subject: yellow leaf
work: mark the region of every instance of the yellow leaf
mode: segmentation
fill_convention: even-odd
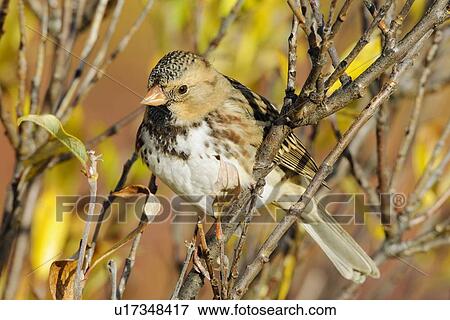
[[[362,50],[352,63],[348,67],[345,72],[353,79],[357,78],[361,74],[380,56],[382,48],[381,45],[381,39],[379,35],[377,35],[371,39],[371,40]],[[342,85],[339,80],[332,85],[328,91],[328,95],[332,93]],[[348,48],[345,52],[341,58],[342,59],[346,57],[354,47],[356,43]]]
[[[147,197],[146,202],[143,209],[147,217],[147,221],[148,223],[152,222],[156,215],[161,211],[162,207],[158,199],[154,195],[150,193],[148,187],[141,185],[129,185],[116,192],[112,193],[112,195],[118,197],[122,198],[126,198],[135,197],[141,195],[146,195]]]
[[[421,18],[424,13],[426,8],[426,0],[415,0],[412,5],[411,7],[411,11],[410,16],[415,22],[419,20],[420,16]]]
[[[43,115],[30,115],[24,116],[18,119],[18,125],[25,121],[29,121],[34,123],[42,127],[46,130],[60,142],[70,150],[79,160],[85,169],[88,161],[88,157],[86,149],[83,143],[77,138],[67,133],[64,129],[58,118],[53,115],[49,114]]]
[[[60,222],[56,217],[56,197],[65,192],[62,179],[57,177],[55,174],[51,174],[51,179],[45,179],[52,182],[49,187],[44,187],[44,190],[36,205],[36,210],[33,219],[31,234],[32,239],[31,243],[30,258],[33,271],[33,276],[43,280],[47,277],[48,273],[49,263],[61,254],[65,245],[68,233],[71,226],[71,215],[66,214]],[[57,189],[51,185],[62,185]]]
[[[286,299],[290,289],[297,261],[295,254],[290,254],[284,259],[283,266],[283,274],[278,294],[278,299],[282,300]]]

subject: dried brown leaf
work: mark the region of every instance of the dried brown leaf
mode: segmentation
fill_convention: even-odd
[[[193,258],[193,265],[196,271],[202,274],[206,279],[211,280],[210,277],[210,275],[208,271],[204,265],[202,261],[198,255],[198,252],[197,247],[194,251]]]
[[[51,294],[53,299],[58,300],[69,300],[74,298],[74,281],[76,273],[77,265],[78,260],[72,259],[67,259],[63,260],[57,260],[52,263],[50,267],[49,276],[49,286]]]
[[[232,191],[235,191],[240,188],[240,184],[239,175],[237,168],[232,163],[225,161],[220,157],[220,164],[218,176],[214,186],[217,193]]]
[[[136,185],[138,184],[134,185],[130,185],[125,187],[118,191],[112,193],[113,196],[124,198],[135,197],[138,195],[148,195],[150,194],[150,190],[146,186],[142,185]]]

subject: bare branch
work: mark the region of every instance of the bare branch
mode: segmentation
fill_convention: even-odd
[[[111,286],[111,300],[117,300],[117,294],[116,296],[117,288],[117,268],[116,264],[114,260],[109,260],[107,264],[107,268],[109,272],[110,276]]]
[[[375,19],[376,15],[377,17],[378,11],[373,1],[365,0],[363,2],[365,6],[370,13]],[[378,22],[378,27],[382,33],[383,35],[387,35],[389,31],[389,29],[386,24],[384,20],[382,20]]]
[[[92,259],[96,246],[97,241],[100,233],[101,227],[107,212],[115,198],[116,197],[110,194],[107,200],[103,202],[101,211],[100,212],[91,242],[90,247],[87,253],[86,264],[89,265]],[[134,151],[132,155],[125,163],[121,175],[113,191],[114,192],[118,191],[124,187],[129,173],[132,167],[136,161],[138,156]]]
[[[119,132],[123,127],[127,125],[134,120],[140,115],[143,113],[144,109],[142,106],[140,106],[113,124],[103,132],[91,139],[87,141],[87,147],[92,147],[97,145],[103,141]]]
[[[7,12],[7,9],[9,4],[9,0],[3,0],[0,7],[0,39],[1,39],[4,33],[4,25]]]
[[[386,194],[389,190],[389,168],[387,162],[387,141],[388,137],[387,136],[388,132],[387,121],[389,111],[388,109],[390,106],[386,100],[381,106],[376,118],[376,132],[377,166],[378,190],[378,194]],[[380,208],[381,214],[381,218],[386,238],[389,239],[393,238],[397,232],[397,224],[394,215],[394,213],[389,210],[389,202],[385,197],[381,197],[381,203]]]
[[[122,299],[128,280],[135,262],[137,250],[138,247],[142,236],[142,232],[141,232],[137,234],[133,240],[129,254],[125,261],[124,267],[120,279],[119,285],[117,289],[117,294],[118,299]],[[146,223],[144,222],[140,222],[144,224]]]
[[[407,207],[405,209],[405,214],[411,214],[416,210],[420,203],[420,201],[424,195],[434,184],[439,176],[443,171],[445,167],[450,160],[450,151],[444,156],[440,164],[435,168],[434,165],[441,151],[444,146],[447,139],[450,134],[450,122],[449,120],[446,126],[434,148],[425,168],[425,170],[418,182],[414,191],[409,198]]]
[[[236,2],[235,3],[226,17],[222,18],[220,26],[218,31],[216,35],[210,42],[207,48],[204,52],[203,54],[205,57],[209,56],[214,49],[216,49],[219,44],[224,37],[228,29],[235,19],[236,19],[237,15],[241,8],[244,2],[244,0],[236,0]]]
[[[109,46],[111,40],[113,35],[116,30],[117,26],[124,4],[124,0],[118,0],[116,4],[115,9],[112,16],[110,24],[108,28],[105,36],[102,42],[102,45],[97,54],[93,63],[96,68],[90,68],[86,76],[83,80],[77,92],[78,95],[81,92],[87,92],[88,88],[91,84],[99,71],[98,70],[102,68]],[[80,101],[76,101],[75,106],[78,102]]]
[[[416,225],[424,222],[433,216],[441,207],[441,206],[445,204],[447,200],[450,196],[450,186],[446,191],[441,194],[430,208],[421,213],[417,214],[416,217],[409,222],[409,227],[412,227]]]
[[[398,32],[410,10],[415,0],[406,0],[406,1],[400,12],[395,19],[392,20],[391,23],[389,31],[387,32],[386,41],[386,50],[392,50],[394,47],[396,43],[398,36]]]
[[[48,5],[46,1],[43,8],[41,24],[41,34],[39,46],[35,74],[32,81],[31,94],[30,113],[34,114],[38,111],[39,107],[39,92],[41,87],[45,58],[45,48],[48,32]]]
[[[448,17],[447,8],[447,1],[443,0],[436,0],[425,15],[407,35],[397,44],[396,49],[381,56],[357,78],[350,84],[343,88],[338,89],[319,106],[312,101],[298,100],[289,110],[285,115],[294,120],[292,125],[301,126],[317,123],[321,119],[332,114],[346,106],[349,102],[359,97],[363,96],[365,89],[388,68],[405,56],[412,47],[428,32],[436,26],[444,22]]]
[[[284,104],[292,104],[293,100],[293,96],[295,96],[295,86],[296,74],[297,52],[297,37],[298,29],[300,21],[294,13],[292,20],[291,30],[288,41],[288,62],[287,85],[285,91],[285,99]],[[300,4],[295,0],[297,6]],[[290,1],[290,3],[294,1]]]
[[[137,228],[138,229],[142,228],[141,232],[137,233],[133,240],[129,254],[125,261],[124,267],[120,278],[119,285],[117,289],[117,298],[122,300],[126,286],[135,262],[137,250],[142,236],[143,231],[143,227],[149,222],[145,210],[145,205],[142,211],[140,221]],[[149,182],[149,189],[152,195],[157,193],[157,188],[155,182],[156,177],[153,173]],[[147,195],[146,200],[147,201],[149,195]]]
[[[133,36],[140,27],[144,21],[152,7],[155,0],[147,0],[146,4],[141,13],[128,31],[126,35],[122,38],[114,51],[110,55],[108,59],[102,65],[101,69],[96,69],[97,72],[92,80],[88,84],[81,86],[76,95],[74,99],[73,105],[77,105],[85,96],[96,82],[102,78],[103,76],[107,76],[109,79],[114,80],[106,74],[105,70],[126,47]],[[140,96],[125,86],[119,83],[123,87],[124,87],[135,94],[135,95]]]
[[[344,150],[343,154],[349,162],[352,174],[357,182],[364,191],[369,197],[371,203],[375,203],[378,201],[378,197],[374,189],[369,182],[369,178],[366,174],[364,170],[358,162],[353,156],[349,147]],[[333,114],[331,121],[333,131],[335,135],[338,140],[342,139],[342,135],[337,126],[334,115]]]
[[[348,11],[353,0],[346,0],[342,6],[340,11],[335,22],[334,23],[331,28],[330,37],[330,39],[333,39],[334,37],[338,32],[342,24],[345,22]]]
[[[422,109],[424,97],[429,76],[430,76],[431,72],[432,63],[436,55],[439,45],[442,40],[442,33],[436,29],[433,40],[433,43],[428,52],[425,60],[423,70],[419,82],[419,86],[417,94],[411,114],[410,120],[405,132],[405,136],[399,149],[394,167],[390,184],[390,190],[396,189],[395,188],[401,173],[404,169],[404,165],[408,151],[409,151],[415,136],[417,129],[419,120],[419,116]]]
[[[100,26],[103,19],[105,13],[108,0],[100,0],[98,4],[88,38],[85,43],[84,47],[81,53],[80,60],[79,64],[70,83],[70,85],[63,97],[61,102],[58,103],[55,109],[55,113],[56,117],[60,118],[66,113],[74,94],[77,87],[81,79],[85,65],[86,65],[85,61],[91,53],[98,39]]]
[[[2,91],[0,87],[0,120],[2,123],[5,129],[5,133],[10,143],[13,147],[17,147],[19,144],[19,140],[17,127],[14,122],[12,116],[11,111],[10,113],[8,109],[7,111],[7,106],[3,105],[2,100]]]
[[[51,72],[52,77],[50,81],[49,90],[47,93],[47,99],[52,111],[54,111],[63,87],[63,82],[68,70],[68,62],[69,54],[72,48],[73,43],[68,43],[71,22],[73,18],[72,15],[72,1],[68,0],[64,0],[64,7],[62,19],[60,19],[61,10],[60,9],[57,1],[49,2],[50,11],[49,29],[50,33],[55,27],[61,25],[60,30],[56,31],[57,39],[56,43],[58,44],[54,53],[54,61],[52,73]]]
[[[195,243],[193,242],[188,242],[190,243],[186,243],[187,251],[185,259],[177,282],[173,293],[171,297],[171,300],[177,300],[182,285],[188,268],[188,266],[191,260],[195,250]]]
[[[24,5],[23,0],[19,0],[19,33],[20,33],[18,61],[18,76],[19,82],[18,101],[16,107],[16,111],[17,117],[21,117],[23,115],[23,111],[25,100],[26,79],[27,67],[26,53],[25,36],[25,22]]]
[[[76,272],[74,283],[74,299],[78,300],[81,299],[84,285],[84,276],[85,266],[84,268],[86,250],[88,243],[88,241],[91,223],[94,215],[97,192],[97,180],[98,176],[97,169],[97,162],[99,158],[93,151],[89,151],[89,166],[87,172],[86,172],[89,184],[90,198],[88,211],[79,250],[77,267]]]
[[[235,287],[230,295],[232,299],[238,299],[242,297],[247,290],[249,285],[255,278],[260,271],[263,265],[268,262],[271,254],[275,249],[280,239],[303,212],[306,207],[325,179],[331,171],[334,164],[356,134],[363,125],[373,116],[380,106],[393,92],[396,87],[398,78],[412,62],[424,43],[431,33],[430,30],[421,40],[402,62],[394,69],[389,80],[361,113],[346,132],[338,143],[328,155],[323,162],[318,171],[306,189],[299,202],[292,206],[289,212],[275,228],[262,246],[253,262],[247,266],[246,270],[238,280]]]
[[[298,21],[300,25],[302,25],[304,29],[306,24],[305,19],[301,12],[301,10],[299,6],[298,0],[287,0],[288,4]]]
[[[351,63],[358,55],[370,40],[371,36],[378,24],[384,17],[392,4],[393,0],[387,0],[383,6],[381,7],[376,16],[368,28],[363,34],[355,46],[351,51],[338,66],[326,81],[325,86],[326,89],[330,88],[342,74]]]
[[[239,263],[243,249],[246,239],[249,225],[251,218],[252,217],[249,217],[243,222],[241,234],[239,238],[238,242],[235,248],[234,253],[233,261],[230,268],[230,271],[228,279],[228,292],[231,292],[234,286],[234,284],[239,275],[239,269],[238,271]]]
[[[20,223],[20,231],[16,241],[13,255],[10,268],[10,271],[7,277],[2,299],[15,299],[15,295],[21,281],[20,277],[23,270],[23,265],[29,252],[29,242],[31,226],[36,202],[38,198],[41,185],[41,177],[37,177],[30,188],[26,196],[25,207]]]
[[[210,253],[211,253],[207,243],[206,236],[204,231],[202,222],[199,217],[198,223],[197,221],[198,234],[200,241],[200,248],[206,264],[210,279],[214,297],[214,299],[219,300],[221,299],[221,294],[219,286],[219,282],[214,272],[213,266],[214,260]],[[220,250],[220,239],[218,239],[219,243],[219,252]]]

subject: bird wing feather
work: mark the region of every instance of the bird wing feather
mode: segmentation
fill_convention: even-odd
[[[317,164],[296,135],[291,132],[283,142],[281,147],[274,160],[276,164],[285,169],[287,169],[311,180],[318,170]],[[235,89],[239,90],[252,110],[252,114],[257,121],[267,122],[271,122],[279,117],[279,112],[275,106],[270,101],[254,92],[236,80],[228,77],[227,78]]]
[[[280,166],[295,172],[300,175],[309,179],[313,178],[318,169],[317,165],[312,157],[308,152],[297,136],[291,132],[283,142],[278,153],[275,157],[274,161]]]

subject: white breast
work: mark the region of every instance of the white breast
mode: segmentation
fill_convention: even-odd
[[[174,147],[174,151],[188,155],[188,159],[182,159],[169,154],[164,154],[160,152],[156,152],[155,146],[151,143],[146,143],[146,159],[150,169],[157,176],[176,193],[186,199],[192,201],[197,200],[199,196],[208,196],[212,195],[216,192],[215,185],[219,177],[220,159],[233,165],[238,172],[241,187],[246,187],[250,185],[251,178],[245,170],[240,165],[236,159],[232,158],[226,158],[224,150],[221,150],[220,144],[215,144],[210,134],[210,129],[205,122],[199,126],[190,130],[187,134],[178,136]],[[143,141],[153,141],[146,132],[147,137]],[[205,208],[205,204],[200,206]]]

